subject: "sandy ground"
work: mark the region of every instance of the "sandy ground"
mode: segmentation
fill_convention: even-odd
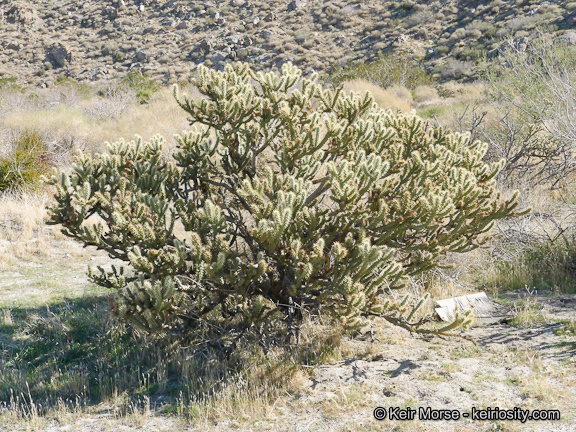
[[[547,323],[524,328],[501,324],[473,328],[465,333],[479,345],[458,338],[425,340],[410,335],[400,328],[381,328],[375,333],[376,341],[355,339],[346,342],[357,346],[359,352],[369,353],[336,363],[312,368],[307,376],[302,375],[299,391],[280,397],[264,417],[258,418],[218,418],[207,424],[196,424],[177,417],[166,417],[153,412],[125,417],[115,416],[105,409],[96,407],[85,414],[65,414],[56,418],[41,418],[31,422],[0,425],[0,431],[22,430],[69,431],[198,431],[202,430],[225,431],[431,431],[447,432],[508,431],[576,432],[576,335],[564,331],[565,321],[576,318],[576,295],[549,297],[550,293],[536,292],[532,299],[542,304]],[[43,288],[34,282],[37,272],[56,272],[46,261],[0,272],[0,300],[5,304],[10,301],[14,287]],[[488,408],[531,414],[536,410],[559,410],[560,420],[535,421],[507,420],[483,420],[470,418],[473,409],[488,412]],[[62,286],[68,286],[74,280],[78,289],[86,290],[85,266],[88,261],[101,262],[101,255],[90,256],[79,250],[72,249],[69,256],[63,251],[63,258],[75,263],[78,271],[56,274],[52,281],[63,278]],[[461,417],[457,420],[425,421],[419,418],[420,410],[428,408],[435,410],[450,410]],[[415,410],[414,420],[390,419],[391,415],[400,414],[407,406]],[[373,413],[380,406],[386,413],[386,420],[376,420]],[[508,293],[503,298],[514,300],[520,294]]]

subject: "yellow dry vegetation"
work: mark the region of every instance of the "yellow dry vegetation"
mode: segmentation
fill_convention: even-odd
[[[345,82],[343,87],[345,92],[349,93],[352,92],[358,92],[363,93],[367,91],[371,93],[378,105],[385,109],[398,110],[407,113],[412,110],[411,104],[394,93],[394,92],[386,90],[368,81],[360,79]]]

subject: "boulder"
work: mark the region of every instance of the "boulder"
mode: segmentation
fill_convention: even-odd
[[[305,0],[292,0],[287,6],[288,11],[292,11],[297,10],[304,8],[307,4],[307,1]]]
[[[566,32],[557,38],[557,40],[558,40],[565,43],[569,45],[575,45],[576,43],[576,32],[572,31],[570,31]]]
[[[47,48],[46,53],[46,60],[50,62],[54,67],[63,67],[72,62],[73,58],[71,53],[68,48],[61,44],[53,44]]]
[[[117,18],[118,16],[118,9],[112,6],[106,6],[104,10],[105,13],[113,20]]]
[[[135,55],[135,57],[136,61],[141,63],[148,62],[149,60],[149,55],[144,52],[140,50],[138,50]]]
[[[264,17],[264,21],[267,22],[269,22],[274,21],[278,19],[278,17],[275,13],[271,12]]]
[[[204,52],[205,53],[211,52],[214,48],[214,41],[211,39],[206,38],[201,40],[198,46],[199,50]]]
[[[240,35],[236,34],[234,35],[230,35],[225,39],[227,40],[229,44],[236,45],[240,44],[242,42],[242,38]]]
[[[21,45],[18,42],[14,41],[9,41],[6,45],[6,49],[9,49],[13,50],[18,51],[21,49]]]

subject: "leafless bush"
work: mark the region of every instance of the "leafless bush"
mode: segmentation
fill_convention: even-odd
[[[508,164],[502,175],[511,178],[515,176],[523,177],[532,185],[544,184],[552,188],[563,186],[569,175],[576,170],[576,160],[574,156],[576,145],[576,60],[573,48],[541,35],[538,39],[526,44],[511,39],[501,53],[499,63],[486,64],[483,73],[488,83],[489,102],[497,112],[499,117],[496,123],[481,126],[483,138],[491,144],[491,153],[494,157],[505,158]]]
[[[133,92],[117,87],[110,87],[105,92],[103,96],[94,101],[88,106],[84,107],[84,113],[88,116],[96,119],[100,121],[109,120],[115,120],[119,119],[123,112],[132,104],[136,104],[136,98]]]
[[[9,89],[3,89],[0,93],[0,119],[12,112],[18,112],[36,108],[38,104],[37,98],[19,89],[7,88]]]
[[[474,65],[474,63],[470,61],[449,60],[440,72],[442,79],[458,79],[468,75],[471,71]]]

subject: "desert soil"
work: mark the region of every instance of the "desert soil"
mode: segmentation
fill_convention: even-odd
[[[502,430],[511,431],[571,432],[576,430],[576,335],[563,331],[566,320],[575,319],[576,295],[549,297],[548,293],[536,292],[531,299],[542,304],[545,323],[524,328],[501,324],[472,328],[466,332],[477,344],[457,338],[424,340],[397,328],[379,328],[375,334],[376,340],[353,339],[345,342],[357,345],[357,351],[366,353],[337,363],[311,368],[309,375],[301,374],[297,392],[280,397],[263,418],[218,418],[209,425],[209,430],[220,431],[423,431],[461,432]],[[174,417],[166,417],[152,412],[147,415],[121,417],[102,406],[91,409],[86,414],[44,418],[35,423],[7,426],[0,424],[0,432],[20,427],[24,430],[69,431],[132,431],[205,430],[207,425],[199,425]],[[86,262],[99,262],[104,259],[101,255],[90,256],[70,243],[57,260],[66,260],[74,270],[60,270],[43,257],[0,271],[0,303],[7,308],[15,291],[28,287],[34,295],[42,288],[41,280],[60,281],[63,287],[73,285],[86,293],[95,293],[84,276]],[[420,421],[417,416],[413,421],[391,420],[376,421],[373,416],[374,408],[407,407],[457,410],[462,414],[471,412],[472,408],[483,409],[487,408],[535,410],[554,409],[561,412],[561,421],[482,421],[462,418],[456,421]],[[501,297],[513,301],[519,293],[507,293]]]

